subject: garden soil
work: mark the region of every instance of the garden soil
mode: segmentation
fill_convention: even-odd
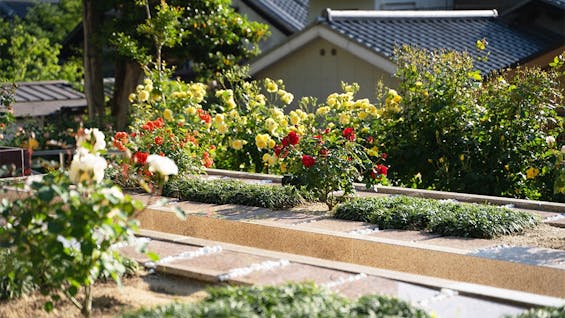
[[[115,282],[97,283],[94,287],[94,293],[92,317],[110,318],[124,312],[143,307],[152,307],[173,302],[194,302],[203,299],[207,294],[205,290],[210,284],[178,277],[140,272],[140,275],[124,279],[121,289]],[[0,303],[0,318],[21,318],[25,317],[44,318],[74,318],[82,317],[79,310],[65,298],[54,305],[54,312],[48,313],[43,310],[43,305],[48,298],[38,293],[34,293],[18,299]]]

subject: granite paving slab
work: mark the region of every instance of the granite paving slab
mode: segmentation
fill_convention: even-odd
[[[415,304],[430,312],[436,313],[437,317],[462,318],[496,318],[505,317],[505,315],[515,316],[527,309],[518,305],[490,301],[485,299],[473,298],[456,294],[454,295],[444,292],[436,296]]]
[[[483,249],[469,254],[481,257],[508,261],[540,266],[545,266],[557,268],[565,270],[565,251],[535,247],[523,247],[501,246]]]
[[[371,294],[380,294],[398,297],[406,301],[413,303],[430,298],[437,294],[438,290],[413,284],[406,283],[370,275],[367,275],[365,278],[356,280],[331,288],[332,290],[352,299],[355,299],[361,296]]]
[[[343,271],[297,263],[291,263],[286,266],[266,271],[257,271],[243,277],[245,279],[259,285],[266,285],[281,284],[287,282],[302,282],[307,281],[319,284],[330,282],[349,277],[352,273]]]
[[[201,247],[189,245],[184,245],[167,242],[156,240],[150,240],[147,245],[147,251],[157,254],[161,258],[177,255],[181,253],[185,252],[196,251]],[[141,263],[144,263],[150,261],[149,257],[146,255],[137,251],[135,246],[128,245],[124,247],[120,248],[120,253],[128,257],[132,258]]]

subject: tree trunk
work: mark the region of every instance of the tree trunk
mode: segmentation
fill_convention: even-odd
[[[103,48],[102,41],[99,35],[102,27],[104,12],[99,0],[83,0],[83,18],[84,40],[84,85],[88,108],[89,117],[90,121],[98,126],[101,126],[104,113],[104,93],[102,67],[103,58],[102,53]]]
[[[129,98],[129,94],[134,93],[137,85],[138,85],[143,74],[141,67],[137,62],[124,58],[119,58],[116,64],[115,81],[112,102],[112,116],[115,121],[115,126],[116,130],[121,131],[125,130],[127,128],[129,116],[129,107],[130,103]]]

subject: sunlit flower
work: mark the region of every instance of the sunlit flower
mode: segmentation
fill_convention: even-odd
[[[547,136],[545,139],[547,144],[548,144],[549,147],[551,147],[555,145],[556,141],[554,137],[552,136]]]
[[[287,105],[291,104],[294,98],[294,95],[292,93],[286,92],[281,96],[280,97],[281,101]]]
[[[149,92],[145,90],[141,90],[138,95],[138,100],[142,102],[144,102],[148,100],[150,96]]]
[[[174,120],[173,116],[173,112],[169,109],[168,108],[164,110],[163,114],[163,118],[168,121],[172,121]]]
[[[278,86],[274,81],[269,78],[266,78],[265,81],[265,86],[267,90],[269,93],[273,93],[278,91]]]
[[[319,107],[316,111],[316,114],[319,115],[323,116],[330,112],[330,107],[326,106],[321,106],[323,107]]]
[[[339,117],[339,123],[343,125],[346,125],[350,123],[350,115],[346,113],[341,113]]]
[[[242,140],[238,139],[236,140],[234,140],[230,141],[230,145],[233,149],[237,150],[241,150],[246,143],[247,145],[247,141]]]
[[[267,148],[269,143],[270,137],[268,134],[257,134],[255,138],[256,146],[260,149]]]
[[[88,143],[91,145],[94,152],[105,149],[106,145],[105,138],[104,134],[97,128],[93,128],[91,129],[87,128],[77,134],[76,139],[76,143],[80,148],[84,143]]]
[[[263,155],[262,160],[262,161],[270,166],[271,166],[275,165],[277,161],[277,157],[275,155],[271,155],[267,153]]]
[[[291,111],[289,115],[290,115],[290,123],[293,125],[297,125],[299,124],[301,120],[301,116],[295,111]]]
[[[526,172],[527,179],[532,179],[539,175],[539,169],[532,167],[531,167],[527,169]]]
[[[130,103],[133,103],[135,101],[136,97],[137,97],[135,93],[131,93],[130,95],[129,93],[128,99]]]
[[[172,159],[163,156],[157,155],[148,155],[146,162],[149,171],[154,173],[156,172],[163,176],[175,175],[178,174],[178,167]]]
[[[316,162],[316,159],[313,157],[309,155],[302,155],[302,162],[304,166],[304,167],[308,168],[314,166]]]
[[[79,147],[76,152],[71,163],[69,171],[69,176],[72,183],[77,184],[86,181],[101,182],[104,177],[104,171],[107,167],[107,163],[105,159],[98,155],[90,153],[86,148]]]
[[[217,126],[218,132],[221,134],[225,134],[228,130],[228,126],[224,123],[222,123]]]
[[[278,125],[274,119],[270,118],[268,118],[265,122],[265,127],[270,133],[274,133],[274,132],[278,127]]]

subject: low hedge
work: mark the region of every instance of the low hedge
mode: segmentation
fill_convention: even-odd
[[[279,286],[222,287],[209,290],[209,296],[199,303],[171,304],[151,309],[142,309],[134,312],[123,314],[123,318],[208,317],[238,317],[247,318],[254,317],[341,317],[345,318],[366,317],[412,317],[417,318],[432,317],[424,311],[418,309],[399,299],[378,295],[363,296],[354,302],[309,283],[291,284]]]
[[[547,307],[531,309],[517,316],[516,318],[565,318],[565,306],[561,306],[559,307]]]
[[[188,178],[171,180],[164,186],[163,193],[164,196],[173,197],[183,200],[217,204],[237,204],[275,209],[282,209],[294,207],[304,203],[309,196],[307,192],[291,186],[277,186],[246,183],[238,180],[230,179],[217,179],[209,180],[198,178]]]
[[[392,197],[368,198],[360,198],[338,205],[335,209],[334,217],[340,219],[360,221],[377,224],[380,229],[426,230],[437,234],[479,238],[491,238],[504,235],[521,232],[538,224],[539,218],[529,213],[508,208],[496,206],[442,201],[404,196],[394,196]]]

